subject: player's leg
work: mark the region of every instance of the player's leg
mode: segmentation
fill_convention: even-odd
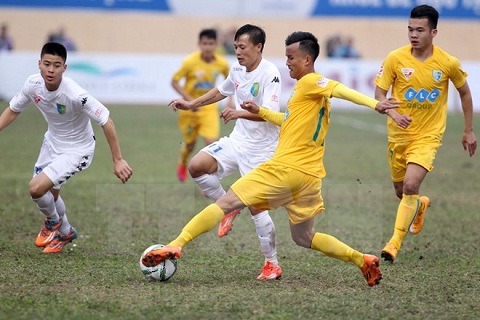
[[[197,153],[191,160],[188,165],[188,170],[193,180],[198,186],[203,194],[211,199],[216,200],[225,194],[226,192],[222,186],[220,180],[219,176],[215,174],[217,172],[218,168],[217,160],[212,156],[208,153],[203,151],[205,148]]]
[[[237,168],[241,175],[244,176],[255,168],[269,160],[273,155],[275,149],[269,150],[245,150],[245,148],[241,146],[235,146],[235,140],[230,139],[228,146],[234,146],[226,153],[230,153],[229,162],[221,160],[223,167],[227,167],[223,163],[227,163],[232,171],[233,167]],[[261,243],[262,251],[266,250],[269,252],[275,251],[275,243],[268,244],[270,248],[266,248],[266,236],[259,234],[258,230],[264,230],[260,233],[264,234],[268,231],[269,234],[275,231],[274,224],[267,210],[266,212],[252,219],[254,223]],[[233,222],[240,213],[240,210],[235,210],[225,215],[225,216],[220,224],[218,231],[218,236],[223,237],[229,233],[233,226]],[[259,214],[263,210],[257,210],[253,207],[249,207],[252,216]],[[269,258],[267,253],[266,258],[268,262]],[[269,226],[267,231],[264,226]],[[270,266],[271,262],[267,264]]]
[[[236,160],[236,153],[232,145],[231,138],[225,137],[205,147],[193,157],[188,166],[189,172],[192,178],[197,184],[204,195],[216,201],[218,199],[226,193],[220,181],[225,177],[229,176],[233,173],[238,171],[238,166]],[[238,214],[241,210],[235,210],[227,215],[225,217]],[[221,223],[219,229],[224,230]],[[219,236],[223,236],[225,234],[219,234]],[[230,227],[226,232],[230,231]]]
[[[417,234],[423,227],[424,218],[426,210],[430,203],[429,197],[423,196],[419,197],[420,186],[428,172],[434,169],[433,164],[436,153],[441,143],[438,139],[420,139],[407,144],[401,144],[389,143],[389,163],[396,194],[401,198],[397,211],[394,230],[394,234],[384,247],[381,254],[385,261],[395,261],[403,241],[408,231],[410,226],[412,226],[412,233]]]
[[[396,258],[399,250],[413,220],[420,210],[422,211],[422,218],[426,207],[419,195],[420,186],[425,177],[428,172],[424,167],[414,163],[408,163],[403,183],[403,192],[401,200],[398,206],[397,211],[393,235],[384,248],[381,255],[386,261],[394,261]]]
[[[273,193],[271,184],[265,183],[265,175],[271,170],[275,170],[276,166],[271,166],[270,170],[261,167],[267,166],[263,164],[239,179],[233,184],[226,194],[218,199],[215,203],[208,206],[194,217],[187,224],[177,238],[166,246],[160,249],[151,251],[145,255],[142,261],[145,266],[153,266],[167,259],[180,257],[183,246],[202,234],[214,228],[222,219],[226,213],[236,209],[241,209],[247,206],[254,206],[258,208],[270,209],[270,205],[278,205],[274,198],[271,202],[265,195]]]
[[[184,227],[178,237],[167,245],[160,249],[151,251],[145,255],[142,261],[145,266],[154,266],[167,259],[178,259],[181,255],[181,251],[184,246],[194,239],[211,230],[221,221],[225,213],[245,206],[235,193],[230,189],[225,195],[217,200],[216,203],[211,204],[191,219]]]
[[[187,164],[191,154],[194,149],[196,144],[196,140],[198,133],[197,128],[197,124],[195,118],[196,117],[192,111],[184,110],[179,110],[178,125],[183,137],[183,141],[180,148],[179,156],[177,164],[177,175],[178,179],[182,182],[186,181],[187,177]]]
[[[58,189],[52,188],[51,191],[54,196],[55,202],[55,206],[58,214],[62,222],[62,223],[59,229],[59,234],[63,236],[65,236],[69,234],[72,227],[69,222],[67,216],[66,211],[66,207],[62,197],[60,195],[60,189]]]
[[[271,217],[267,210],[257,210],[253,207],[249,207],[251,214],[251,218],[254,223],[262,252],[265,258],[264,266],[261,273],[257,278],[259,280],[264,280],[279,279],[282,274],[282,270],[277,258],[275,226]]]
[[[71,242],[77,238],[77,233],[73,227],[69,223],[66,213],[66,208],[62,198],[60,196],[60,189],[53,188],[49,191],[54,195],[56,209],[60,218],[61,224],[57,234],[53,239],[43,250],[44,253],[55,253],[60,252],[66,244]]]
[[[35,202],[37,207],[45,217],[44,224],[35,241],[35,245],[39,247],[44,247],[50,243],[56,235],[62,223],[56,210],[54,196],[49,190],[53,187],[53,183],[45,173],[40,172],[31,179],[29,185],[29,189],[32,200]]]
[[[326,255],[346,262],[350,262],[358,266],[366,279],[369,286],[373,286],[378,284],[382,278],[382,274],[379,267],[379,259],[373,255],[364,254],[354,249],[332,236],[324,233],[314,232],[313,227],[314,218],[307,219],[309,220],[294,224],[290,220],[290,227],[292,238],[297,245],[321,252]]]
[[[357,265],[367,280],[367,285],[372,286],[378,284],[382,278],[378,258],[372,255],[364,254],[354,249],[332,236],[324,233],[315,232],[313,228],[314,224],[314,217],[325,210],[324,203],[321,192],[322,186],[322,181],[320,178],[308,175],[296,170],[290,170],[289,175],[285,179],[291,188],[291,200],[287,202],[283,205],[287,211],[290,224],[290,229],[292,238],[297,245],[314,250],[319,251],[328,256]]]
[[[60,217],[61,225],[59,228],[57,233],[53,239],[43,250],[44,253],[54,253],[61,252],[64,246],[77,238],[77,233],[74,228],[71,227],[65,213],[66,209],[63,200],[60,196],[60,188],[71,178],[77,174],[86,170],[89,166],[93,158],[93,145],[91,149],[73,153],[66,153],[58,155],[50,164],[43,169],[42,173],[37,176],[44,174],[49,178],[53,185],[48,192],[52,195],[52,202],[56,212]]]

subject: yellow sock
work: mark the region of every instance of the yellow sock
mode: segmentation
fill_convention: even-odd
[[[191,152],[187,147],[185,143],[182,143],[182,145],[180,149],[180,156],[178,162],[178,164],[187,165],[188,160],[191,153]]]
[[[409,226],[413,220],[418,209],[421,201],[419,201],[419,195],[407,195],[403,194],[402,199],[399,204],[397,211],[396,219],[395,224],[394,233],[390,241],[399,249],[408,231]]]
[[[178,246],[183,247],[189,242],[196,238],[202,234],[207,232],[214,228],[224,217],[224,212],[217,204],[213,203],[207,207],[191,219],[185,226],[180,234],[176,239],[169,243],[170,246]]]
[[[363,267],[364,261],[363,257],[363,253],[357,251],[353,249],[339,240],[334,237],[327,234],[320,233],[316,233],[312,240],[311,249],[319,251],[323,253],[328,256],[336,258],[347,262],[351,262],[358,266],[359,268]]]

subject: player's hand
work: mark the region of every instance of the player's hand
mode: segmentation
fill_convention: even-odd
[[[223,118],[225,124],[232,120],[234,120],[238,119],[238,113],[236,109],[231,108],[227,107],[222,110],[220,114],[220,118]]]
[[[404,129],[406,129],[410,124],[412,120],[411,119],[409,116],[409,115],[404,114],[400,115],[400,113],[394,120],[398,126]]]
[[[121,183],[126,183],[132,175],[133,174],[133,170],[131,168],[125,160],[121,159],[122,160],[115,161],[114,164],[114,174],[123,182]]]
[[[252,101],[245,101],[240,104],[241,108],[254,114],[258,114],[259,110],[259,106],[257,105]]]
[[[476,136],[473,130],[466,132],[464,131],[462,138],[462,144],[464,148],[464,150],[468,151],[470,157],[473,156],[476,150],[477,145],[477,141]]]
[[[394,109],[390,109],[385,112],[398,126],[404,129],[406,129],[410,124],[412,120],[411,119],[409,115],[404,114],[400,114]]]
[[[377,112],[384,114],[386,110],[398,108],[400,106],[400,102],[394,99],[395,98],[390,98],[379,102],[376,106],[375,109]]]
[[[188,101],[181,99],[175,99],[169,102],[171,103],[167,104],[172,107],[173,111],[176,111],[180,109],[183,110],[190,110],[191,108],[190,104]]]

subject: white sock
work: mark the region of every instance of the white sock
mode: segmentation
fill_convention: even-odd
[[[59,230],[60,235],[65,236],[69,234],[71,227],[71,226],[68,221],[66,213],[66,208],[63,200],[59,195],[58,198],[56,202],[55,203],[56,209],[59,216],[62,216],[62,224]]]
[[[269,261],[278,266],[278,262],[276,252],[276,244],[275,227],[273,222],[267,210],[260,213],[252,217],[260,243],[261,249],[265,257],[265,261]]]
[[[47,192],[42,196],[36,199],[32,198],[32,199],[36,204],[38,209],[45,215],[48,220],[57,222],[59,221],[59,217],[55,207],[55,204],[53,195],[51,192]]]
[[[225,194],[227,193],[222,186],[219,178],[215,175],[205,174],[193,179],[195,182],[205,194],[207,196],[215,201]]]

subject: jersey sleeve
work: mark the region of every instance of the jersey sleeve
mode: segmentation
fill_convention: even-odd
[[[178,81],[187,76],[188,72],[190,68],[190,62],[189,64],[190,59],[186,58],[182,63],[180,67],[173,75],[173,80]]]
[[[11,100],[9,104],[10,109],[15,112],[22,112],[28,105],[30,103],[33,101],[30,97],[29,92],[31,78],[27,79],[22,88]]]
[[[395,66],[396,62],[392,55],[391,54],[387,56],[387,57],[383,62],[374,80],[374,84],[378,86],[380,88],[384,90],[389,90],[394,81],[396,76],[395,73]]]
[[[307,81],[304,82],[306,87],[305,94],[310,98],[314,98],[320,96],[331,98],[335,88],[339,83],[338,81],[332,80],[318,74],[311,74],[312,77],[317,77],[313,79],[311,78]]]
[[[92,96],[86,92],[79,95],[77,103],[80,103],[83,111],[87,113],[91,119],[101,126],[102,126],[108,121],[109,117],[109,110],[101,103]]]
[[[264,79],[265,82],[263,86],[264,93],[263,94],[263,100],[261,106],[265,108],[276,112],[280,111],[280,106],[281,84],[281,79],[280,74],[278,70],[275,71],[268,74]]]
[[[225,80],[217,86],[217,88],[222,95],[225,96],[233,96],[235,93],[235,85],[232,77],[232,73],[229,73],[229,74]]]
[[[466,78],[468,75],[462,68],[460,61],[456,58],[452,57],[450,75],[450,79],[456,88],[459,88],[465,84],[466,80]]]

